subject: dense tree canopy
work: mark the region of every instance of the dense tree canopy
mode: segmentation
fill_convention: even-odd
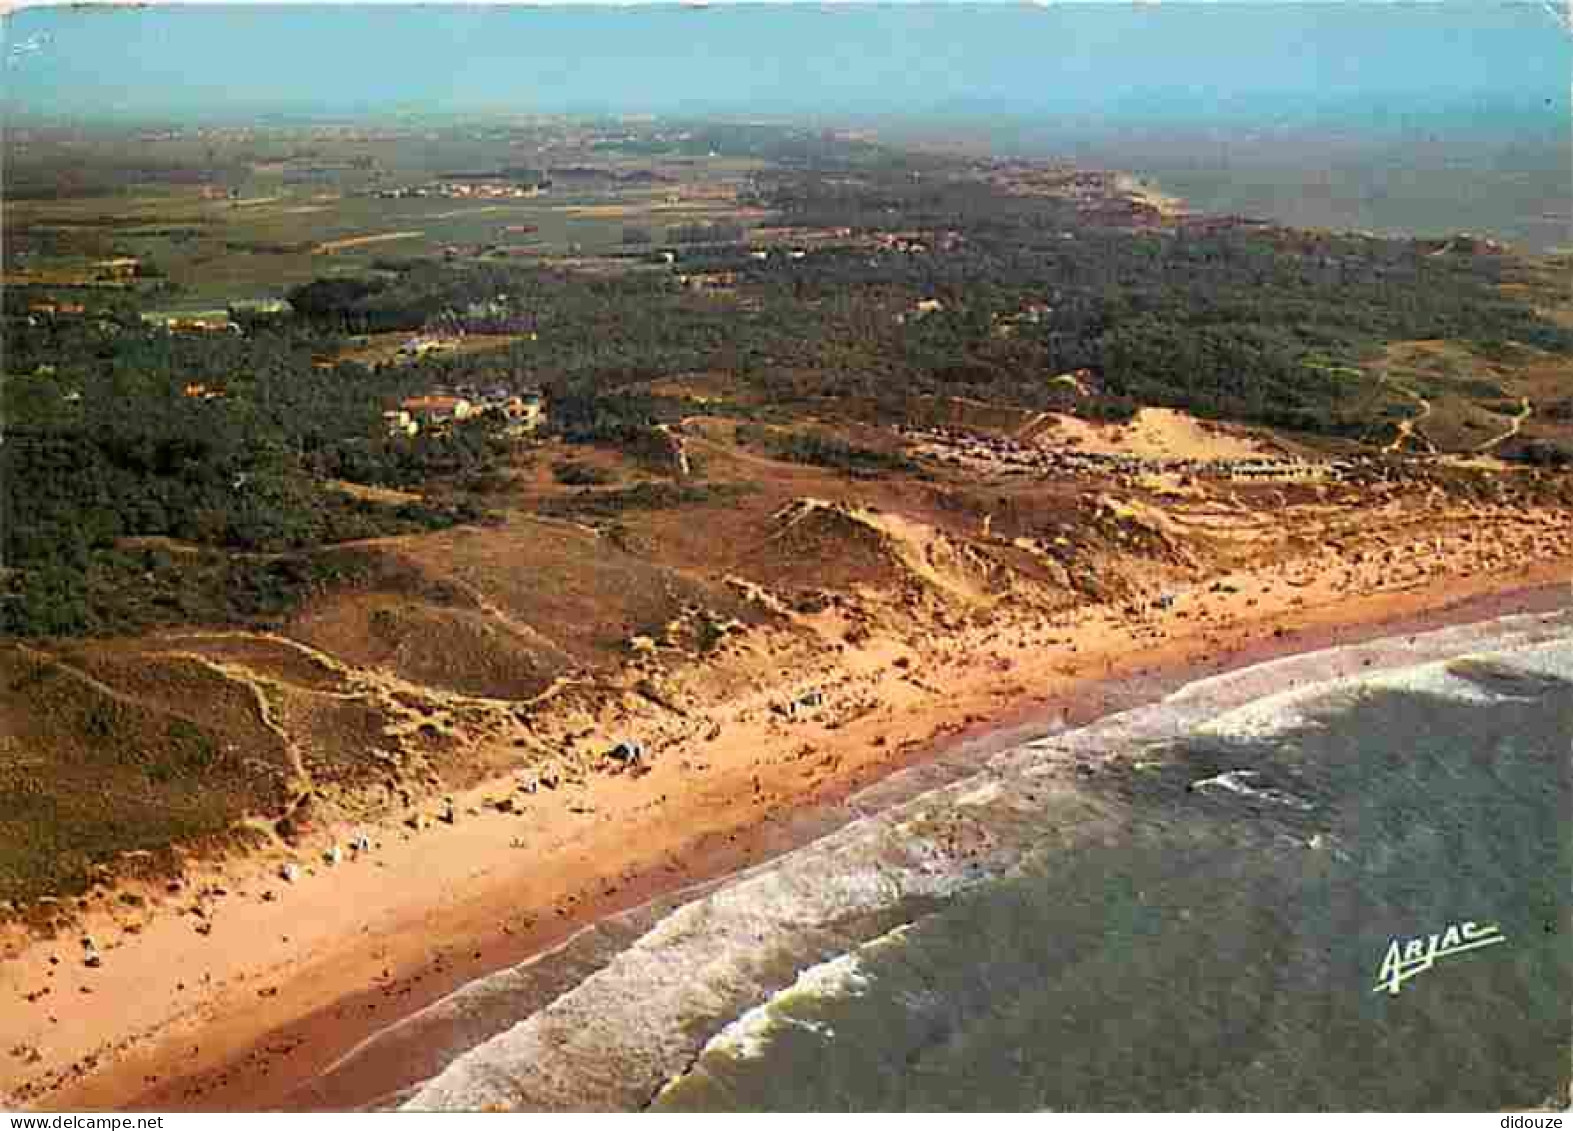
[[[1510,264],[1484,247],[1252,228],[1129,231],[1083,223],[1068,202],[1008,192],[944,159],[833,145],[809,131],[778,140],[775,171],[758,175],[747,196],[790,224],[850,230],[840,245],[754,256],[736,225],[679,231],[674,266],[661,255],[630,255],[623,274],[589,277],[542,265],[383,259],[367,275],[324,278],[291,290],[292,317],[248,324],[243,334],[173,335],[142,326],[136,298],[95,294],[85,317],[32,317],[29,307],[48,292],[10,287],[4,297],[3,579],[0,630],[49,633],[111,630],[170,616],[265,615],[311,579],[310,549],[359,536],[474,517],[465,488],[486,481],[506,449],[485,423],[407,439],[385,436],[380,413],[402,397],[439,386],[537,383],[550,393],[552,426],[569,442],[614,444],[656,462],[667,450],[656,425],[682,417],[692,406],[644,387],[656,378],[715,369],[733,375],[748,394],[740,415],[838,397],[898,420],[916,396],[956,394],[1092,416],[1126,416],[1142,403],[1337,435],[1368,424],[1371,385],[1356,368],[1389,340],[1459,339],[1497,350],[1511,342],[1567,352],[1573,337],[1499,289]],[[392,367],[321,363],[352,333],[411,331],[500,296],[534,330],[504,349]],[[333,479],[410,488],[446,484],[454,506],[393,508],[366,504],[324,485]],[[887,458],[811,435],[784,444],[787,457],[858,471],[893,466]],[[171,538],[197,557],[183,570],[123,550],[126,538]],[[695,135],[695,144],[751,152],[762,136],[744,127]],[[736,282],[720,296],[689,291],[678,275],[729,271]],[[917,231],[919,247],[892,250],[872,237]],[[132,600],[121,583],[135,576],[164,602]],[[1532,458],[1556,466],[1567,454],[1542,444]]]

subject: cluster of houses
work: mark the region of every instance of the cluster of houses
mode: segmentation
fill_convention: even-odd
[[[1236,230],[1255,230],[1272,226],[1271,221],[1238,215],[1202,216],[1189,216],[1184,219],[1182,226],[1186,232],[1198,235],[1214,234]]]
[[[441,351],[455,348],[466,334],[463,327],[434,333],[425,333],[414,335],[399,346],[398,357],[409,360],[416,360]],[[521,340],[534,341],[538,340],[538,334],[533,331],[517,335]],[[478,333],[486,331],[478,329]]]
[[[908,254],[925,254],[932,250],[943,252],[953,251],[964,242],[964,237],[953,231],[937,231],[928,236],[920,232],[897,232],[876,234],[872,240],[873,247],[878,251]]]
[[[846,226],[826,228],[799,226],[761,226],[752,230],[750,238],[756,242],[762,242],[776,247],[790,245],[799,250],[809,247],[854,239],[855,229]]]
[[[420,358],[451,346],[451,340],[438,335],[423,334],[412,337],[403,343],[398,350],[399,356],[407,358]]]
[[[387,410],[382,415],[389,436],[414,436],[423,431],[440,431],[458,422],[489,415],[503,422],[505,435],[523,435],[534,431],[544,418],[545,406],[544,397],[537,388],[516,392],[502,385],[482,390],[466,387],[451,391],[441,390],[404,399],[397,408]]]
[[[918,301],[910,311],[896,314],[895,318],[896,324],[903,324],[909,321],[918,321],[932,314],[944,312],[945,308],[943,302],[937,299],[924,299]]]
[[[749,258],[758,262],[764,262],[770,260],[772,254],[771,249],[756,249],[749,252]],[[794,261],[806,258],[808,252],[802,248],[792,248],[785,251],[786,257]]]
[[[992,315],[993,330],[994,336],[1006,338],[1012,337],[1021,325],[1039,325],[1049,316],[1053,314],[1054,308],[1046,303],[1034,302],[1025,305],[1021,311],[1007,315]]]
[[[240,333],[242,328],[233,320],[228,309],[196,311],[143,313],[142,318],[144,324],[173,334]]]
[[[144,312],[141,317],[144,324],[171,333],[202,334],[207,333],[242,333],[241,321],[288,317],[293,311],[291,304],[285,299],[265,298],[248,300],[238,300],[221,309],[151,312]]]
[[[1108,198],[1118,192],[1118,174],[1109,171],[1078,169],[1071,165],[1034,163],[1008,159],[979,162],[974,168],[993,184],[1014,195],[1050,196],[1079,203],[1094,203]]]
[[[942,428],[922,430],[904,429],[903,436],[915,446],[915,454],[949,465],[990,473],[1015,472],[1045,475],[1126,475],[1176,474],[1244,481],[1297,481],[1319,479],[1343,480],[1354,476],[1362,464],[1356,460],[1310,460],[1298,457],[1256,457],[1232,459],[1149,458],[1126,454],[1099,453],[1047,448],[1004,437],[987,436]]]
[[[950,252],[966,242],[961,234],[952,230],[883,232],[860,236],[850,226],[822,229],[780,227],[755,229],[752,238],[756,241],[767,241],[777,245],[775,252],[793,260],[805,259],[810,247],[852,247],[877,252],[905,254],[926,254],[932,251]],[[755,250],[750,253],[754,259],[768,259],[773,252],[767,250]],[[784,249],[779,244],[791,245]]]
[[[437,185],[437,195],[447,198],[516,199],[525,199],[540,196],[547,190],[540,184],[525,185],[491,182],[469,183],[452,183],[444,182]]]
[[[293,306],[288,300],[280,298],[261,298],[257,299],[237,300],[229,304],[228,311],[233,316],[285,316],[293,313]]]
[[[16,281],[21,284],[88,286],[118,289],[127,287],[143,275],[144,269],[142,260],[136,257],[122,256],[95,261],[89,265],[71,269],[73,279],[69,280],[18,277]],[[13,268],[25,276],[31,257],[26,251],[14,254]]]
[[[234,301],[224,308],[142,312],[140,318],[144,326],[171,333],[200,334],[242,332],[241,322],[277,317],[288,317],[294,310],[287,300],[266,298]],[[39,319],[83,318],[89,314],[84,303],[60,300],[42,300],[29,303],[27,309],[29,324],[37,326]]]
[[[101,310],[91,309],[82,303],[57,300],[42,300],[29,303],[24,314],[12,316],[7,314],[7,320],[16,317],[31,327],[67,321],[91,322],[94,328],[101,334],[109,336],[118,335],[121,331],[120,324]],[[54,366],[41,366],[52,373]]]
[[[680,274],[676,276],[678,284],[686,289],[701,292],[727,292],[735,289],[737,282],[737,275],[733,270],[692,274]]]
[[[117,257],[99,261],[94,265],[96,278],[103,281],[123,282],[136,278],[141,270],[141,259],[134,257]]]
[[[384,199],[431,198],[464,199],[527,199],[542,195],[547,190],[541,185],[521,185],[510,183],[484,181],[480,182],[438,182],[434,185],[401,187],[376,190],[372,195]]]
[[[1162,226],[1169,220],[1162,208],[1148,201],[1132,197],[1125,197],[1096,203],[1078,208],[1080,217],[1088,223],[1099,226],[1142,229]]]
[[[876,253],[925,254],[935,251],[950,252],[964,243],[964,237],[955,231],[941,230],[930,232],[885,232],[859,236],[850,226],[824,229],[788,227],[761,227],[752,232],[750,238],[755,245],[745,253],[753,262],[788,261],[796,262],[806,259],[812,250],[857,248]],[[734,272],[715,272],[677,275],[679,285],[699,291],[728,290],[735,284]],[[679,257],[673,249],[650,252],[646,262],[675,267]]]
[[[1121,174],[1109,171],[1077,169],[1070,166],[1037,164],[1005,160],[980,163],[975,168],[997,187],[1012,195],[1045,197],[1066,202],[1074,206],[1081,220],[1089,225],[1146,230],[1165,227],[1177,217],[1169,215],[1159,205],[1137,193],[1128,190]]]
[[[29,316],[35,320],[31,324],[36,324],[36,317],[54,318],[61,317],[79,317],[85,315],[86,311],[84,304],[61,301],[42,301],[30,303],[27,309]]]

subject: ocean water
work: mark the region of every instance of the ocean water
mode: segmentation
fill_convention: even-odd
[[[870,127],[888,137],[949,135],[997,153],[1057,158],[1140,172],[1205,212],[1241,213],[1303,226],[1436,236],[1468,230],[1538,252],[1573,246],[1573,193],[1569,184],[1573,38],[1542,3],[1453,0],[1447,3],[1204,3],[948,2],[937,3],[528,5],[270,5],[36,6],[16,12],[0,29],[8,53],[0,105],[15,122],[342,122],[350,120],[498,123],[548,114],[714,117]]]
[[[863,817],[749,872],[623,916],[522,967],[477,982],[435,1007],[450,1044],[426,1080],[384,1103],[413,1109],[898,1110],[1489,1110],[1568,1102],[1573,1016],[1573,953],[1568,945],[1573,817],[1573,612],[1528,615],[1280,660],[1192,684],[1151,704],[999,750],[965,750],[859,798]],[[1439,957],[1392,993],[1378,984],[1388,945],[1468,922],[1497,928],[1500,944]],[[391,1053],[423,1028],[419,1016],[357,1054]]]

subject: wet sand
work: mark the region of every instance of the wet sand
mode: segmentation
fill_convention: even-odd
[[[280,882],[270,861],[237,861],[187,882],[194,893],[209,888],[206,918],[162,910],[134,931],[90,924],[104,951],[102,967],[83,967],[75,938],[21,945],[0,968],[0,996],[20,1002],[0,1017],[0,1092],[13,1103],[54,1109],[255,1110],[278,1108],[343,1109],[377,1101],[434,1072],[455,1050],[435,1031],[423,1057],[364,1058],[351,1073],[321,1074],[363,1040],[475,978],[542,953],[597,919],[757,863],[853,816],[842,801],[871,782],[967,740],[1009,745],[1054,723],[1077,725],[1197,679],[1278,656],[1505,615],[1568,607],[1573,566],[1564,546],[1529,568],[1511,568],[1498,559],[1442,559],[1430,577],[1362,576],[1335,558],[1312,571],[1296,565],[1199,584],[1163,614],[1093,607],[1054,621],[997,617],[989,625],[914,645],[877,637],[834,661],[849,678],[833,695],[854,696],[866,707],[842,720],[785,722],[761,706],[767,695],[712,716],[679,751],[667,751],[643,777],[604,775],[515,799],[523,813],[485,807],[512,786],[487,786],[457,800],[458,820],[416,832],[392,822],[372,830],[373,850],[356,861],[315,866],[293,883]]]

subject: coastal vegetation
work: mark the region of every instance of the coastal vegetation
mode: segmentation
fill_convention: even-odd
[[[837,401],[879,424],[904,422],[916,397],[960,397],[1099,420],[1127,420],[1141,404],[1353,440],[1412,410],[1406,394],[1366,373],[1387,342],[1448,339],[1484,354],[1566,355],[1573,333],[1503,289],[1516,272],[1512,259],[1480,246],[1228,226],[1115,227],[1081,220],[1072,201],[1006,191],[986,169],[853,145],[823,168],[780,166],[755,176],[756,202],[795,228],[848,232],[849,238],[799,254],[752,254],[739,224],[713,222],[667,232],[673,242],[706,241],[680,268],[729,273],[736,298],[718,301],[673,284],[671,271],[637,267],[590,278],[563,266],[378,259],[375,271],[325,276],[287,290],[291,313],[235,334],[176,335],[143,325],[135,291],[85,294],[80,317],[28,313],[77,292],[31,286],[7,287],[5,337],[8,442],[4,448],[6,589],[0,626],[19,635],[119,631],[145,622],[155,608],[212,610],[236,617],[279,606],[275,585],[268,600],[206,598],[125,604],[123,539],[165,537],[208,551],[295,554],[342,541],[435,528],[481,513],[467,485],[496,484],[512,448],[482,421],[410,438],[384,436],[379,416],[391,403],[429,388],[525,380],[549,393],[552,431],[570,444],[612,446],[659,470],[670,457],[660,427],[693,412],[693,403],[649,392],[650,383],[695,371],[731,373],[735,399],[790,414]],[[501,294],[527,339],[490,352],[434,357],[412,366],[325,364],[354,335],[418,332]],[[775,457],[863,474],[912,470],[901,455],[858,447],[821,431],[755,432]],[[390,508],[322,488],[325,479],[420,491],[427,502]],[[1565,438],[1525,435],[1502,452],[1546,468],[1568,462]],[[1500,386],[1466,373],[1449,378],[1454,395],[1501,403]],[[891,233],[916,233],[907,252],[884,250]],[[759,133],[718,140],[758,152]]]

